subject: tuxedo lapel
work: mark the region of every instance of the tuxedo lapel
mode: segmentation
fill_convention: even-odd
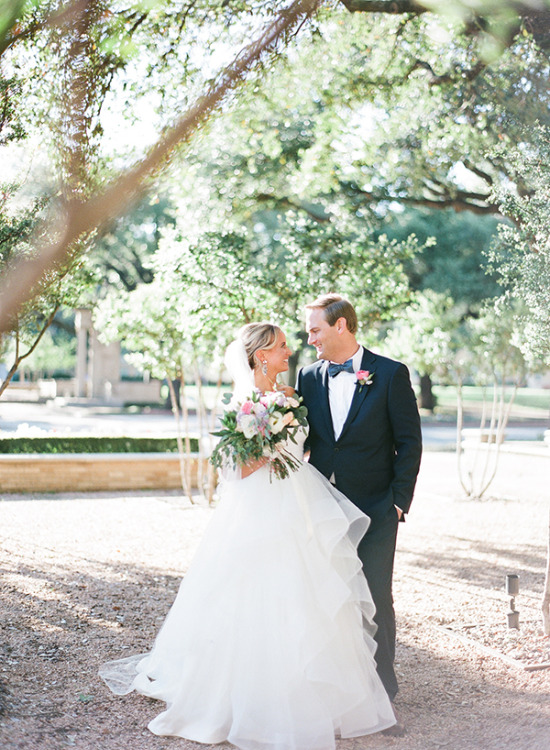
[[[334,430],[330,408],[328,382],[328,362],[324,360],[316,372],[318,396],[321,412],[326,423],[326,428],[329,434],[334,438]]]
[[[354,394],[349,411],[341,432],[340,437],[344,434],[349,425],[352,423],[368,395],[369,391],[374,386],[374,379],[372,385],[356,385]],[[365,348],[363,355],[360,369],[365,370],[369,370],[372,376],[374,374],[376,357],[373,353]]]

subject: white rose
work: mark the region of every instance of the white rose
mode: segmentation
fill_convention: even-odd
[[[287,400],[288,405],[293,408],[295,408],[299,407],[300,404],[298,400],[292,397],[289,397]]]
[[[282,431],[285,425],[284,420],[283,414],[279,412],[274,412],[271,416],[269,420],[269,424],[270,430],[272,434],[277,434]]]
[[[252,415],[243,415],[238,422],[240,422],[239,426],[245,437],[248,439],[252,438],[253,436],[257,434],[257,423],[256,418]]]

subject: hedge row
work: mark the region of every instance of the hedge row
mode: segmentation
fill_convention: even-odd
[[[177,452],[177,445],[176,438],[137,437],[59,436],[52,437],[34,437],[0,438],[0,454],[50,454],[73,453],[150,453]],[[191,438],[191,452],[198,452],[198,438]]]

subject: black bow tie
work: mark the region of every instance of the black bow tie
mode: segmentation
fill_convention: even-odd
[[[343,371],[347,372],[354,373],[354,371],[352,359],[348,359],[345,363],[341,364],[333,363],[329,363],[328,368],[328,373],[330,377],[334,377]]]

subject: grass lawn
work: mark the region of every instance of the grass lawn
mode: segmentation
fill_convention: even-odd
[[[512,409],[511,417],[543,419],[550,417],[550,389],[541,389],[522,387],[517,390]],[[463,399],[465,410],[478,411],[482,405],[485,398],[490,406],[493,397],[492,389],[475,386],[463,386]],[[457,387],[453,386],[434,386],[433,390],[437,400],[436,413],[441,414],[456,414]],[[509,386],[505,392],[505,398],[508,402],[514,390]]]

